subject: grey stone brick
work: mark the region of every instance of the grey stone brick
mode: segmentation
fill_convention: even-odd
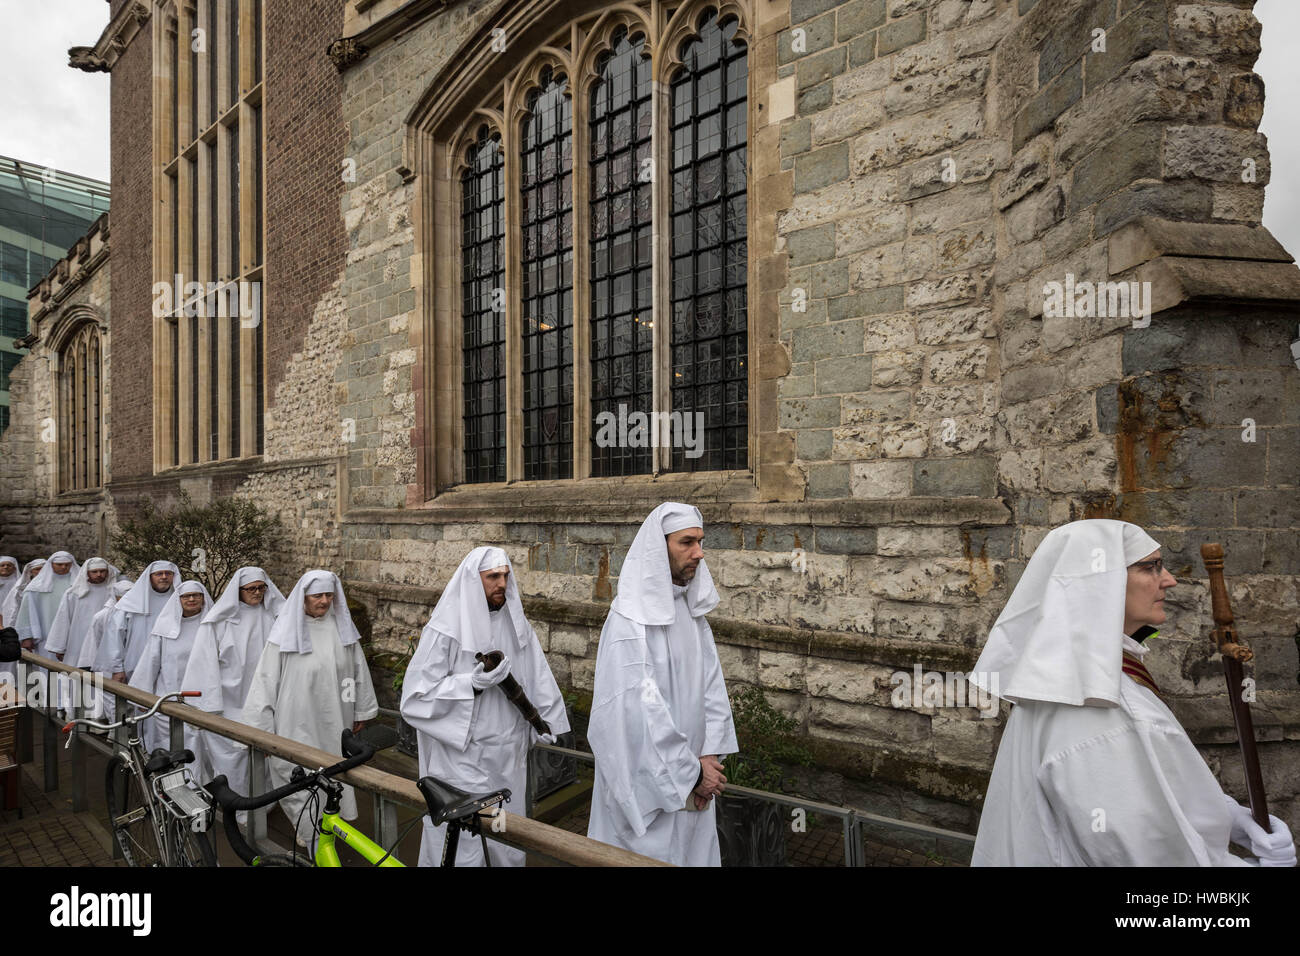
[[[821,553],[832,554],[875,554],[877,547],[877,531],[873,528],[858,529],[852,528],[831,528],[823,527],[816,530],[816,550]]]
[[[926,25],[924,13],[918,12],[904,19],[894,21],[880,28],[878,38],[877,49],[878,55],[883,56],[919,42],[926,37]]]
[[[826,81],[799,94],[797,105],[797,112],[801,115],[808,115],[830,106],[833,98],[833,81]]]
[[[993,497],[996,493],[996,465],[992,459],[953,459],[917,460],[913,466],[913,491],[916,496],[955,497],[975,496],[982,497]]]
[[[1114,0],[1088,0],[1073,7],[1068,18],[1052,30],[1045,38],[1039,52],[1038,79],[1041,88],[1068,66],[1092,49],[1094,28],[1109,29],[1113,24],[1116,5]],[[1089,57],[1089,73],[1093,62]],[[1106,43],[1109,49],[1109,35]]]
[[[904,288],[900,285],[877,288],[865,292],[829,299],[827,303],[828,316],[831,321],[902,311]]]
[[[815,361],[830,357],[860,354],[862,350],[864,327],[861,320],[848,320],[821,326],[796,329],[792,334],[794,362]]]
[[[1013,135],[1013,149],[1018,150],[1031,138],[1050,126],[1057,117],[1082,97],[1082,66],[1081,61],[1075,63],[1041,89],[1021,110],[1015,117]]]
[[[800,60],[796,72],[798,89],[802,91],[826,81],[844,72],[847,58],[846,48],[841,46],[832,48]]]
[[[1177,220],[1210,221],[1213,204],[1213,190],[1209,184],[1194,182],[1174,183],[1137,183],[1113,195],[1099,204],[1095,213],[1094,232],[1097,239],[1107,235],[1133,219],[1147,215]]]
[[[795,548],[812,549],[813,533],[812,528],[795,526],[780,526],[748,525],[743,528],[745,550],[759,550],[777,552],[788,552]]]
[[[855,68],[871,62],[876,58],[877,32],[873,31],[851,40],[848,45],[848,56],[850,68]]]
[[[828,427],[840,424],[840,398],[832,396],[789,399],[780,400],[780,428],[805,428]]]
[[[856,0],[846,4],[837,11],[837,26],[836,39],[841,42],[857,37],[884,24],[886,19],[886,7],[885,0]]]
[[[796,457],[805,460],[826,460],[830,458],[833,439],[831,429],[802,429],[796,433]]]
[[[845,141],[824,147],[798,157],[795,165],[794,192],[799,193],[812,191],[846,179],[848,175],[849,144]]]
[[[798,24],[831,10],[841,5],[844,0],[791,0],[790,11],[790,19],[792,24]]]
[[[831,463],[809,465],[808,475],[807,498],[812,499],[821,499],[850,497],[850,483],[851,471],[849,463]]]
[[[1071,214],[1094,204],[1139,179],[1161,179],[1164,123],[1145,123],[1125,130],[1082,158],[1075,167],[1069,202]]]
[[[853,356],[819,360],[816,364],[816,390],[818,395],[839,394],[860,391],[872,381],[872,357],[868,355]]]
[[[798,24],[778,36],[778,63],[783,65],[795,62],[801,58],[827,49],[835,40],[835,13],[831,12],[808,22]],[[796,29],[803,31],[803,51],[797,51],[793,49]]]
[[[789,123],[783,130],[781,136],[781,153],[783,157],[791,156],[808,151],[811,146],[811,120],[807,118],[802,118]]]
[[[789,234],[787,238],[787,247],[790,257],[790,267],[797,267],[835,258],[835,223],[826,224],[802,230]]]

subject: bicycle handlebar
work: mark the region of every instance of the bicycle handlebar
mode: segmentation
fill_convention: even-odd
[[[126,723],[139,723],[156,714],[161,704],[173,698],[202,696],[202,691],[178,691],[159,696],[154,705],[146,713],[136,716],[125,715],[121,719],[112,724],[106,724],[84,718],[80,718],[69,721],[62,729],[62,733],[69,733],[76,724],[83,724],[105,730],[115,729]]]

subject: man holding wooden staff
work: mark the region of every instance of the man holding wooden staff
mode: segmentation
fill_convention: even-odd
[[[1015,704],[998,748],[971,865],[1034,866],[1296,866],[1296,850],[1283,821],[1269,816],[1271,833],[1225,793],[1169,708],[1142,662],[1145,641],[1165,621],[1164,594],[1177,583],[1162,563],[1158,544],[1135,524],[1094,518],[1057,527],[1040,542],[988,639],[969,681]],[[1228,852],[1229,842],[1251,849],[1254,859],[1243,859]]]

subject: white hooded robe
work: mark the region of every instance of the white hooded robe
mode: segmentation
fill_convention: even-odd
[[[507,787],[520,813],[526,792],[528,751],[538,734],[497,685],[475,694],[471,681],[476,652],[502,651],[509,660],[510,672],[556,736],[570,730],[563,699],[532,626],[527,623],[509,557],[501,548],[481,547],[473,549],[457,568],[426,625],[403,682],[401,714],[417,731],[420,776],[432,776],[470,793],[484,793]],[[418,865],[435,867],[441,862],[446,826],[435,827],[426,815]],[[503,566],[510,568],[503,607],[490,612],[479,572]],[[457,853],[456,866],[484,866],[482,840],[462,834]],[[523,866],[525,852],[489,842],[493,865]]]
[[[244,706],[243,723],[334,754],[340,754],[342,731],[378,715],[378,703],[359,635],[349,613],[341,582],[331,571],[312,570],[299,579],[276,620],[257,665]],[[280,801],[281,808],[296,827],[298,840],[311,847],[317,821],[304,812],[310,794],[301,791]],[[333,589],[335,600],[329,611],[319,619],[306,616],[303,596]],[[294,765],[272,757],[267,761],[271,788],[286,785]],[[357,808],[354,790],[345,783],[340,814],[346,820],[356,819]]]
[[[285,598],[267,574],[260,568],[246,567],[238,570],[202,622],[183,682],[187,689],[202,692],[190,702],[199,709],[237,721],[242,721],[244,706],[254,674],[277,614],[284,606]],[[250,793],[248,747],[221,735],[199,730],[201,744],[212,765],[212,776],[225,775],[231,787],[238,793]],[[244,604],[240,598],[240,587],[256,581],[263,581],[268,587],[259,605]]]
[[[1147,649],[1123,632],[1128,567],[1160,547],[1138,526],[1107,519],[1087,519],[1055,528],[1040,543],[992,631],[970,678],[972,683],[1015,703],[1000,742],[973,851],[973,866],[1239,866],[1247,862],[1227,851],[1232,823],[1221,787],[1173,714],[1155,693],[1122,671],[1123,650],[1140,657]]]
[[[198,634],[201,620],[212,604],[210,596],[201,582],[187,581],[172,590],[172,595],[159,616],[148,638],[129,683],[133,687],[159,696],[192,688],[185,687],[183,681],[190,654]],[[170,749],[170,719],[159,712],[152,718],[145,730],[145,744],[148,749]],[[184,746],[196,753],[194,772],[202,779],[210,779],[205,774],[205,762],[195,726],[185,723],[184,728]],[[185,617],[180,606],[180,596],[198,592],[204,599],[203,607],[195,614]]]
[[[725,683],[706,613],[718,604],[718,596],[704,560],[686,587],[672,583],[665,534],[690,527],[704,527],[701,515],[693,506],[669,502],[655,508],[639,530],[619,575],[618,592],[602,631],[597,656],[593,705],[588,736],[597,762],[588,837],[678,865],[720,866],[714,800],[702,811],[694,811],[692,796],[705,754],[723,758],[738,749]]]
[[[128,593],[118,601],[100,644],[94,666],[95,670],[111,677],[115,673],[125,673],[129,682],[134,671],[147,639],[163,608],[174,593],[180,578],[180,572],[176,565],[167,561],[155,561],[146,567]],[[165,592],[154,591],[150,578],[152,573],[165,570],[173,572],[172,586]]]
[[[38,574],[25,589],[15,625],[21,639],[35,640],[34,654],[45,656],[45,643],[64,595],[81,569],[69,552],[59,551],[50,556]],[[54,563],[66,563],[71,565],[69,571],[61,575],[54,572]]]

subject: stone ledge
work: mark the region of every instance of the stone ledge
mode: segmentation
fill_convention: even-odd
[[[1128,223],[1108,238],[1109,273],[1115,275],[1162,256],[1211,259],[1231,259],[1289,263],[1295,261],[1265,227],[1234,224],[1211,224],[1173,221],[1152,217],[1142,217]]]
[[[696,501],[706,522],[716,524],[798,525],[860,527],[899,525],[977,526],[1010,524],[1012,513],[1001,499],[914,497],[875,500],[847,499],[802,502],[698,501],[700,494],[672,494],[692,490],[684,485],[605,485],[597,495],[585,482],[580,486],[535,488],[521,487],[460,494],[451,490],[418,509],[354,509],[343,515],[343,524],[390,524],[433,525],[457,523],[638,523],[653,507],[666,500]]]
[[[1292,308],[1300,305],[1300,269],[1292,263],[1162,256],[1138,267],[1133,277],[1135,281],[1151,283],[1150,307],[1152,315],[1186,303],[1220,305],[1233,303]]]

